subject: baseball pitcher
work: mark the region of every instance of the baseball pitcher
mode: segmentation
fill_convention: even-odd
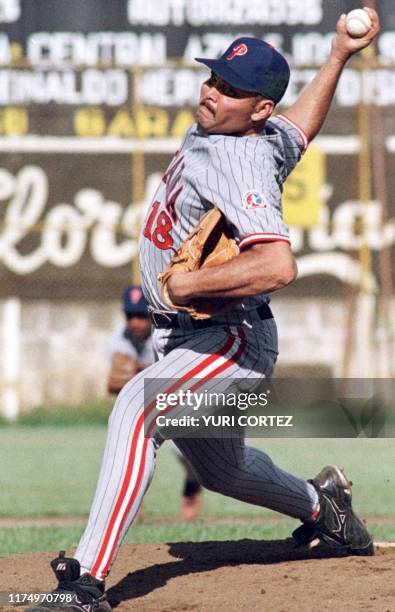
[[[90,611],[111,609],[105,597],[104,581],[117,555],[117,551],[138,510],[153,475],[158,439],[144,430],[144,378],[181,380],[260,379],[270,376],[277,357],[277,330],[269,305],[269,295],[294,281],[297,273],[288,231],[282,217],[281,195],[284,182],[325,120],[340,76],[349,57],[370,44],[380,30],[376,11],[366,9],[373,25],[361,38],[352,38],[347,32],[345,15],[340,16],[328,59],[292,107],[283,114],[274,116],[275,107],[286,91],[290,73],[286,59],[269,44],[249,36],[235,40],[219,59],[197,59],[211,70],[202,86],[195,124],[191,126],[159,185],[144,223],[140,252],[142,287],[149,305],[154,331],[154,347],[160,359],[126,385],[119,395],[110,418],[107,442],[98,483],[87,526],[73,559],[62,555],[51,563],[59,582],[56,592],[72,594],[72,604],[45,604],[33,609],[55,608]],[[373,555],[373,540],[351,506],[351,483],[337,466],[326,466],[309,482],[279,469],[266,453],[246,445],[242,436],[237,439],[175,439],[178,448],[192,465],[202,485],[214,491],[300,519],[302,524],[293,534],[298,544],[304,545],[318,537],[350,554]]]

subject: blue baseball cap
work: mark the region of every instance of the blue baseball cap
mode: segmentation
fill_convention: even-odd
[[[260,39],[249,37],[240,37],[233,42],[219,59],[194,58],[199,62],[204,64],[228,83],[234,87],[248,92],[261,94],[277,103],[281,100],[288,86],[290,75],[290,69],[286,60],[274,47]]]
[[[123,292],[123,310],[126,315],[133,316],[148,317],[148,310],[146,301],[142,291],[141,287],[136,285],[129,285]]]

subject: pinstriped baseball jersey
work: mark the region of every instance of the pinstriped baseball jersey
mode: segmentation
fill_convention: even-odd
[[[156,417],[154,402],[145,403],[144,377],[162,384],[162,379],[168,379],[171,391],[196,379],[192,387],[215,384],[220,377],[228,381],[265,378],[271,374],[277,355],[277,333],[274,318],[262,320],[255,308],[266,296],[243,301],[243,317],[233,311],[230,315],[240,319],[236,325],[219,324],[206,329],[191,329],[189,315],[179,314],[177,328],[154,330],[153,341],[159,360],[127,383],[119,395],[109,422],[109,432],[100,476],[87,527],[75,554],[83,569],[102,580],[108,574],[123,538],[134,519],[153,474],[158,433],[155,429]],[[180,150],[173,159],[159,186],[146,219],[141,242],[141,273],[145,295],[151,307],[169,310],[161,301],[156,275],[165,269],[173,254],[196,225],[202,215],[215,204],[221,209],[233,229],[241,249],[258,241],[289,240],[288,229],[282,220],[281,195],[283,182],[298,161],[306,143],[303,134],[284,117],[268,121],[264,133],[256,137],[240,137],[209,135],[195,124],[187,133]],[[317,509],[318,496],[312,485],[279,469],[265,453],[247,446],[241,431],[238,439],[175,439],[176,445],[191,464],[203,486],[237,499],[267,507],[307,521]],[[177,409],[168,406],[168,414]]]
[[[289,241],[289,231],[283,220],[281,198],[283,183],[300,158],[307,144],[304,134],[283,115],[267,121],[263,132],[256,136],[240,137],[228,135],[208,134],[195,123],[188,131],[181,146],[163,177],[145,219],[140,246],[140,260],[142,285],[147,301],[153,309],[170,310],[161,300],[157,274],[164,270],[177,250],[197,224],[202,215],[215,205],[221,209],[232,228],[241,250],[254,243],[278,240]],[[268,296],[256,296],[244,299],[236,309],[240,311],[256,308]]]

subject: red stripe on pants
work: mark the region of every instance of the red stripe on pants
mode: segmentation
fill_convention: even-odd
[[[129,485],[133,469],[138,441],[142,429],[144,425],[144,419],[147,414],[152,411],[155,404],[154,400],[138,419],[132,439],[130,448],[128,464],[126,470],[124,479],[101,546],[97,558],[92,567],[91,574],[95,576],[105,577],[107,574],[117,547],[117,543],[129,512],[137,496],[143,476],[146,461],[147,447],[149,440],[149,435],[146,435],[143,445],[140,464],[135,484],[129,500],[122,517],[107,561],[102,571],[99,571],[108,547],[114,527],[126,495]],[[223,348],[219,351],[207,357],[199,364],[187,372],[186,374],[166,391],[171,392],[181,386],[186,380],[191,379],[229,351],[232,347],[236,340],[235,336],[230,336],[227,340]],[[192,387],[195,388],[202,385],[206,381],[212,378],[217,374],[225,370],[239,358],[245,347],[245,338],[242,330],[239,330],[239,336],[242,341],[234,356],[230,358]]]

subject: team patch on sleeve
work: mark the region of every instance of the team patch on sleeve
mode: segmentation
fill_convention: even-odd
[[[247,209],[247,210],[259,208],[266,208],[267,206],[262,195],[259,191],[255,190],[250,190],[245,192],[242,198],[242,202],[243,208]]]

